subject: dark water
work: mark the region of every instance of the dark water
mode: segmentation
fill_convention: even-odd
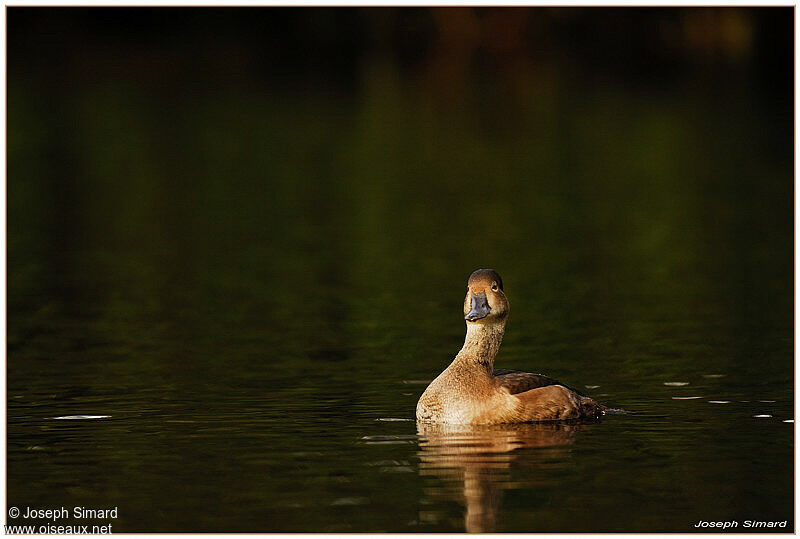
[[[119,80],[65,94],[54,104],[47,89],[20,78],[9,91],[8,248],[8,504],[20,507],[119,507],[112,531],[441,532],[690,531],[701,520],[744,520],[793,521],[793,207],[792,118],[751,88],[720,96],[680,90],[662,94],[611,85],[578,90],[535,85],[521,100],[489,92],[455,103],[404,88],[389,64],[369,62],[357,98],[260,93],[244,88],[162,102]],[[418,395],[458,351],[465,328],[460,312],[466,277],[477,267],[493,267],[502,274],[512,311],[497,366],[545,373],[631,414],[610,416],[597,425],[522,425],[480,429],[420,427],[412,420]]]

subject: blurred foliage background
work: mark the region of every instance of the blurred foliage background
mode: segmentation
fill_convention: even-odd
[[[8,171],[9,339],[15,344],[23,314],[39,307],[30,294],[61,295],[66,310],[83,304],[73,295],[85,285],[112,316],[122,307],[114,303],[124,282],[138,291],[132,310],[151,302],[163,308],[162,316],[176,316],[183,299],[225,302],[224,314],[259,297],[276,303],[275,323],[290,323],[288,313],[308,308],[336,341],[343,316],[326,298],[297,296],[304,285],[357,283],[373,293],[399,293],[412,279],[420,297],[460,305],[460,283],[476,266],[495,266],[522,298],[539,298],[543,324],[595,308],[607,317],[624,316],[622,296],[643,298],[676,286],[683,311],[735,312],[742,323],[766,317],[788,323],[792,320],[792,21],[790,9],[690,8],[367,8],[349,9],[13,8],[9,10]],[[413,316],[401,322],[418,335],[430,323]],[[569,293],[582,301],[561,313],[558,306]],[[175,282],[193,285],[178,299]],[[650,307],[665,308],[659,296]]]

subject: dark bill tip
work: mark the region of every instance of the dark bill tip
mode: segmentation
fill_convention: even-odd
[[[489,314],[491,309],[488,304],[485,291],[479,294],[471,293],[471,309],[465,316],[465,320],[472,322],[484,318]]]

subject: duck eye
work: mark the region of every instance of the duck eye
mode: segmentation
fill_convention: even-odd
[[[497,283],[493,283],[491,287],[491,288],[493,291],[497,291],[498,290],[498,286]]]

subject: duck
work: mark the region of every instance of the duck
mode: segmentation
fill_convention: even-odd
[[[422,422],[467,425],[488,425],[514,423],[589,420],[597,420],[610,409],[578,391],[548,376],[509,369],[494,369],[494,362],[502,342],[509,313],[509,305],[500,275],[492,269],[478,269],[469,276],[463,307],[466,334],[463,346],[448,367],[430,383],[420,397],[416,409],[416,420]]]

